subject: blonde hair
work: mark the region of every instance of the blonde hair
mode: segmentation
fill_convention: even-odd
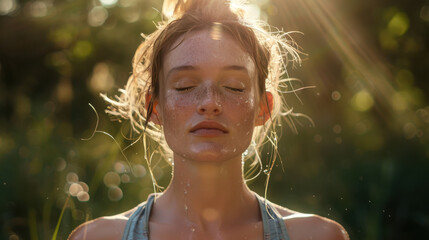
[[[245,4],[226,0],[170,0],[163,3],[163,14],[169,18],[158,23],[156,31],[147,36],[143,36],[144,40],[137,49],[132,63],[133,71],[124,89],[119,89],[120,95],[112,99],[105,95],[101,96],[110,104],[106,112],[116,118],[129,120],[133,131],[145,140],[146,135],[160,143],[161,148],[159,152],[167,158],[171,155],[170,150],[165,142],[161,127],[149,121],[153,107],[153,99],[158,98],[160,75],[164,56],[171,48],[173,43],[180,37],[192,31],[221,25],[223,31],[227,33],[250,55],[256,65],[258,84],[262,97],[266,100],[266,91],[272,92],[274,104],[268,121],[262,126],[256,127],[251,145],[243,156],[244,160],[253,159],[245,177],[253,174],[260,165],[260,173],[263,168],[260,156],[261,146],[268,141],[272,144],[273,155],[266,171],[268,175],[267,182],[277,154],[277,143],[278,139],[275,129],[281,117],[285,119],[287,124],[295,131],[292,109],[288,107],[283,96],[283,92],[293,92],[291,81],[297,80],[288,78],[286,68],[289,64],[301,64],[298,47],[289,34],[281,31],[273,31],[266,23],[248,18]],[[150,102],[147,102],[146,94],[151,94]]]

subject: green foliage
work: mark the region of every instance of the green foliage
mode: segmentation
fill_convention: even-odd
[[[272,24],[287,31],[298,30],[304,32],[304,36],[296,35],[297,41],[308,55],[301,69],[291,69],[290,76],[300,78],[306,86],[317,86],[312,90],[306,90],[284,96],[294,110],[310,116],[317,125],[311,129],[307,120],[298,118],[299,135],[293,135],[284,123],[279,148],[282,160],[271,176],[268,197],[273,201],[301,212],[312,212],[336,220],[345,226],[352,239],[416,239],[429,234],[428,184],[429,158],[429,84],[427,80],[429,4],[421,2],[386,1],[366,2],[351,0],[335,5],[333,1],[261,1],[261,15]],[[132,143],[124,134],[129,131],[126,124],[112,123],[104,113],[105,105],[99,96],[100,92],[114,94],[116,89],[124,85],[131,70],[131,57],[142,39],[139,34],[152,32],[155,27],[153,23],[160,20],[161,2],[120,0],[113,5],[103,6],[97,1],[21,1],[11,0],[1,6],[0,69],[0,208],[3,229],[0,239],[66,239],[71,230],[86,220],[127,210],[144,200],[153,191],[141,141],[121,152]],[[170,178],[171,167],[155,155],[153,170],[161,185],[166,186]],[[97,133],[88,140],[81,140],[93,134],[97,117],[87,103],[93,104],[99,115],[98,129],[110,134]],[[263,194],[264,174],[249,185],[257,192]]]

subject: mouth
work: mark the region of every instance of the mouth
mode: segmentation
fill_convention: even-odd
[[[218,136],[223,134],[227,134],[229,132],[226,127],[225,127],[221,124],[215,121],[202,121],[197,124],[190,129],[190,132],[198,136],[204,136],[208,137],[213,136]]]

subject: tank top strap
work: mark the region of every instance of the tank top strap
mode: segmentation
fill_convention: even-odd
[[[255,194],[257,199],[259,203],[260,208],[262,217],[264,236],[264,240],[290,240],[286,228],[284,221],[280,213],[275,209],[270,202],[256,194]]]
[[[264,235],[263,234],[264,240],[290,240],[282,217],[278,211],[265,199],[254,193],[259,203],[262,218]],[[149,240],[149,218],[151,209],[154,201],[155,194],[150,194],[147,201],[137,208],[135,212],[131,216],[127,222],[122,240]]]
[[[152,208],[155,196],[156,195],[152,194],[148,197],[147,201],[137,208],[136,210],[131,216],[127,222],[122,239],[123,240],[149,240],[149,219],[151,208]]]

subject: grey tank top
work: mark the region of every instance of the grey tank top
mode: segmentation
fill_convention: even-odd
[[[263,240],[290,240],[286,228],[284,221],[282,217],[274,207],[267,201],[267,209],[265,206],[265,199],[256,194],[255,195],[259,203],[261,212],[263,225]],[[137,208],[137,209],[132,215],[127,222],[122,240],[149,240],[149,217],[151,209],[153,205],[155,195],[151,194],[146,202]]]

